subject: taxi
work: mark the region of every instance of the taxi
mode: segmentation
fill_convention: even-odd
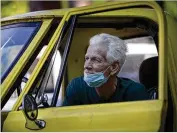
[[[28,132],[37,131],[44,132],[67,131],[158,131],[177,131],[177,36],[177,22],[175,18],[167,12],[163,11],[161,7],[156,2],[150,1],[121,1],[119,2],[110,2],[82,7],[33,12],[11,17],[1,19],[1,115],[1,131],[8,132],[14,131],[17,132]],[[84,56],[87,49],[90,37],[100,33],[106,33],[118,36],[126,42],[128,49],[126,61],[118,76],[129,78],[144,85],[151,96],[151,100],[98,104],[82,105],[62,107],[62,103],[64,99],[67,86],[73,78],[83,75]]]

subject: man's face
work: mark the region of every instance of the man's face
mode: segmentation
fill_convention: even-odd
[[[84,73],[91,74],[95,73],[96,72],[100,72],[104,71],[108,68],[110,64],[107,62],[106,57],[108,48],[107,48],[103,46],[96,46],[92,45],[94,46],[89,46],[87,50],[87,52],[85,56],[84,72]]]

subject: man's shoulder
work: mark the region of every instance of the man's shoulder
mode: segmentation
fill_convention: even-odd
[[[79,92],[82,90],[84,89],[82,88],[86,88],[85,85],[84,81],[85,82],[83,79],[83,76],[79,76],[81,77],[77,77],[71,80],[67,87],[67,90],[70,92],[76,92],[74,93]]]
[[[78,76],[80,77],[77,77],[71,80],[70,85],[72,85],[77,86],[75,85],[79,86],[83,86],[82,87],[86,85],[85,80],[84,82],[83,76]]]
[[[143,84],[136,82],[130,79],[123,78],[123,80],[121,77],[121,82],[125,88],[123,89],[127,89],[124,91],[126,92],[125,97],[126,95],[126,100],[128,101],[141,100],[145,100],[149,99],[149,94],[148,94],[146,89],[145,88]]]
[[[84,82],[83,77],[84,76],[80,76],[78,77],[77,77],[71,80],[71,82]]]
[[[127,78],[119,78],[121,82],[121,85],[125,88],[126,88],[130,91],[138,91],[140,89],[144,89],[145,88],[143,84],[139,83]]]

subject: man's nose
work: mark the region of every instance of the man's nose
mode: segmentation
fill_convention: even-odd
[[[84,69],[91,70],[92,68],[92,64],[89,60],[85,61],[84,68]]]

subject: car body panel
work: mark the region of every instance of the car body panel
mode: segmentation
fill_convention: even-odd
[[[116,2],[94,6],[75,8],[67,11],[61,15],[57,15],[63,17],[41,58],[38,63],[28,81],[25,86],[25,88],[20,95],[16,103],[13,107],[12,112],[9,113],[6,119],[3,127],[3,131],[33,131],[25,128],[25,118],[22,111],[17,111],[22,102],[24,95],[27,94],[36,78],[41,70],[44,63],[51,52],[61,33],[62,28],[67,20],[68,21],[73,15],[78,15],[97,12],[100,11],[105,11],[111,9],[115,9],[118,11],[110,11],[101,13],[97,13],[93,15],[87,15],[88,19],[90,17],[113,16],[117,15],[117,17],[128,16],[136,16],[141,17],[148,18],[158,23],[159,27],[159,92],[159,96],[158,100],[153,100],[133,102],[124,102],[120,103],[87,105],[67,107],[59,107],[43,108],[45,109],[39,108],[39,114],[38,118],[46,121],[46,127],[39,131],[159,131],[163,130],[165,122],[167,107],[167,68],[166,70],[168,60],[171,67],[173,66],[168,73],[170,77],[170,82],[173,94],[174,100],[176,99],[176,81],[174,81],[175,74],[171,72],[176,71],[175,60],[176,55],[174,55],[167,53],[166,47],[168,43],[165,37],[167,34],[166,30],[168,27],[165,20],[167,15],[163,13],[161,8],[154,2],[134,2],[122,1],[120,2]],[[154,9],[142,9],[142,12],[137,12],[141,9],[129,9],[127,8],[134,6],[140,6],[145,5],[152,7]],[[171,44],[169,50],[176,48],[172,42]],[[36,18],[44,17],[44,18],[49,16],[47,15],[36,16]],[[168,54],[171,59],[167,60],[166,56]],[[51,10],[49,17],[52,17],[52,12]],[[31,53],[25,53],[26,56]],[[54,10],[54,18],[56,12]],[[24,16],[29,19],[29,16]],[[173,35],[173,40],[176,40]],[[123,9],[121,9],[125,7],[128,9]],[[16,19],[22,19],[21,17]],[[6,19],[9,21],[12,19]],[[176,35],[176,32],[172,33]],[[35,14],[33,17],[35,18]]]
[[[114,104],[102,104],[88,105],[69,107],[53,108],[39,109],[39,114],[38,118],[46,121],[46,127],[40,130],[30,130],[25,127],[25,119],[21,111],[15,111],[10,113],[4,124],[3,131],[9,131],[7,132],[16,131],[20,131],[24,132],[33,131],[49,132],[64,131],[123,131],[158,131],[160,127],[162,104],[164,102],[157,100],[146,102],[147,101],[136,102],[130,102]]]

